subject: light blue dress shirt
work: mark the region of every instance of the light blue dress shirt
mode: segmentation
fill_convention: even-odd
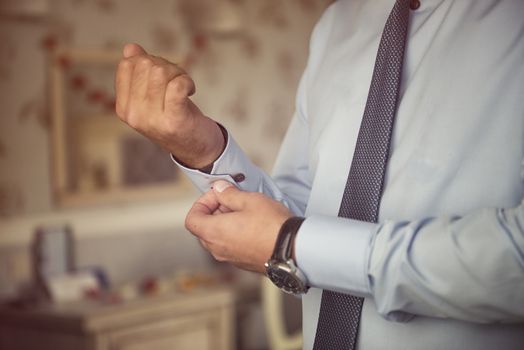
[[[303,321],[304,349],[311,349],[315,335],[322,288],[365,296],[358,345],[362,349],[524,349],[524,124],[524,0],[423,0],[420,8],[412,12],[399,102],[378,225],[336,217],[344,189],[366,100],[376,53],[382,30],[394,0],[335,1],[321,18],[312,35],[309,60],[297,93],[296,110],[271,177],[253,165],[230,136],[225,151],[215,163],[211,175],[183,168],[197,187],[205,192],[216,179],[234,180],[230,176],[242,172],[247,178],[238,186],[247,191],[260,191],[283,202],[297,214],[307,217],[298,234],[295,247],[298,265],[305,273],[312,288],[303,298]]]

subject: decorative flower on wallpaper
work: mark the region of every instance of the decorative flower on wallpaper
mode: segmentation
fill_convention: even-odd
[[[105,12],[114,12],[116,8],[116,6],[115,1],[111,0],[94,0],[96,1],[88,0],[89,1],[83,0],[73,0],[73,4],[77,6],[83,5],[86,3],[95,5],[100,11]]]
[[[106,50],[111,51],[120,52],[120,51],[122,48],[122,41],[114,38],[109,38],[103,43],[102,48]]]
[[[276,57],[278,72],[283,82],[293,87],[296,82],[299,73],[297,72],[296,67],[296,62],[295,57],[292,52],[286,49],[282,49],[277,55]]]
[[[261,51],[260,43],[253,35],[249,33],[244,33],[246,34],[242,36],[241,41],[241,45],[242,49],[246,56],[248,58],[252,60],[256,59],[259,55]]]
[[[42,35],[33,50],[35,55],[43,52],[54,58],[55,49],[60,47],[91,48],[95,50],[120,51],[123,40],[140,40],[151,52],[185,54],[185,60],[179,63],[197,79],[200,93],[195,97],[209,113],[227,123],[237,124],[244,137],[242,146],[252,157],[255,163],[266,168],[271,168],[273,155],[286,130],[292,113],[296,85],[306,58],[308,38],[311,29],[323,10],[332,0],[165,0],[143,1],[115,0],[60,0],[53,3],[53,10],[34,35]],[[58,62],[64,70],[66,112],[71,116],[76,115],[82,124],[91,116],[104,117],[114,110],[113,73],[104,65],[104,72],[91,65],[85,69],[67,57],[59,57]],[[22,123],[38,123],[45,127],[49,126],[47,82],[42,74],[36,83],[40,91],[31,92],[11,107],[19,112],[11,117]],[[28,180],[22,177],[12,184],[0,183],[0,215],[35,210],[31,201],[24,202],[24,198],[31,198],[27,190],[36,186],[49,186],[35,176]],[[7,33],[0,32],[0,83],[5,79],[14,79],[15,74],[33,74],[40,65],[19,73],[9,66],[17,57],[17,48],[23,41],[9,42]],[[93,27],[101,16],[104,26],[113,25],[116,30],[106,30],[94,36]],[[6,139],[0,145],[0,157],[20,143]],[[101,184],[108,181],[102,171],[98,171]],[[271,146],[265,149],[258,147],[261,140]],[[5,157],[5,164],[16,166],[11,159]],[[140,22],[128,27],[129,18]],[[43,154],[37,150],[31,156],[40,158]],[[23,140],[26,128],[19,128]]]
[[[71,113],[71,115],[87,115],[101,112],[114,113],[116,103],[113,86],[114,72],[114,65],[110,64],[104,65],[89,65],[85,64],[81,65],[70,64],[68,65],[62,65],[66,87],[65,96],[67,103],[67,113]],[[70,61],[67,57],[59,57],[59,62],[65,62]]]
[[[260,7],[257,11],[258,15],[258,19],[262,24],[271,25],[281,30],[285,29],[289,26],[289,22],[284,9],[279,0],[268,0],[264,1],[260,1]]]
[[[54,18],[48,22],[47,30],[46,34],[42,37],[41,41],[42,49],[45,51],[50,52],[54,50],[60,46],[66,46],[70,45],[74,36],[75,32],[74,24],[71,23],[61,18]]]
[[[238,35],[244,28],[243,18],[240,3],[227,0],[178,0],[175,11],[180,12],[185,23],[186,29],[190,34],[196,34],[203,33],[215,36],[225,36]]]
[[[179,36],[176,30],[165,25],[159,25],[161,24],[153,26],[151,30],[151,35],[152,41],[156,48],[164,52],[175,52],[178,48],[179,40]]]
[[[226,105],[225,109],[224,114],[233,119],[236,123],[243,124],[248,120],[249,114],[249,99],[250,93],[248,88],[244,86],[238,88],[236,93],[232,100]]]
[[[274,99],[269,105],[269,109],[268,117],[264,125],[263,130],[264,134],[269,138],[278,141],[282,140],[284,136],[288,126],[292,111],[289,109],[289,105],[284,103],[278,99]]]
[[[111,0],[96,0],[95,3],[96,5],[101,11],[106,12],[114,12],[116,7],[115,2]]]
[[[11,183],[0,183],[0,217],[6,217],[11,216],[23,211],[25,205],[21,189],[17,186]]]
[[[10,68],[13,62],[16,58],[16,48],[12,38],[8,36],[4,33],[5,34],[0,34],[0,80],[8,80],[11,76],[10,72],[12,72]]]
[[[223,61],[223,57],[222,52],[219,47],[217,48],[213,46],[209,37],[204,34],[197,34],[192,37],[192,44],[189,52],[185,58],[184,62],[180,63],[183,68],[191,72],[198,70],[202,73],[206,85],[211,87],[221,83],[219,71]]]
[[[305,12],[312,13],[316,11],[318,4],[319,6],[319,1],[317,0],[298,0],[298,3],[301,9]],[[329,1],[329,2],[333,2],[336,0],[331,0],[333,1]]]
[[[21,106],[18,113],[18,120],[21,122],[25,122],[28,120],[36,120],[44,129],[49,130],[51,121],[49,111],[45,94],[39,94],[39,95],[29,100],[23,104]]]
[[[3,142],[0,139],[0,158],[5,157],[6,153],[6,148]]]

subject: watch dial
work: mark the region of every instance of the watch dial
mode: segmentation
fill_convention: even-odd
[[[293,293],[299,293],[303,288],[302,281],[298,280],[294,275],[285,270],[284,270],[277,267],[268,272],[268,276],[277,287],[281,288],[285,291]]]

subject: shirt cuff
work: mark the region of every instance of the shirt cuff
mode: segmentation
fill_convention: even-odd
[[[187,167],[178,162],[175,157],[171,155],[172,160],[201,192],[206,192],[211,189],[212,184],[216,181],[221,180],[225,180],[236,185],[240,189],[253,192],[259,190],[261,181],[260,169],[253,164],[238,145],[229,132],[227,133],[227,143],[223,152],[214,163],[211,171],[209,174],[196,169]]]
[[[377,228],[377,224],[337,217],[319,216],[314,215],[307,218],[301,226],[295,239],[295,254],[298,266],[305,275],[310,286],[365,297],[371,296],[371,290],[367,273],[372,240]]]

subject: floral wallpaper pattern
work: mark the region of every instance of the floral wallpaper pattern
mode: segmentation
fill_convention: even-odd
[[[53,210],[52,196],[50,192],[50,151],[48,146],[49,114],[47,80],[48,54],[60,46],[93,49],[120,50],[126,42],[139,42],[152,53],[175,53],[186,57],[183,63],[197,83],[197,93],[194,98],[203,111],[226,126],[249,155],[264,169],[270,170],[280,143],[293,112],[295,88],[306,61],[309,36],[314,24],[332,0],[92,0],[48,0],[49,12],[41,17],[26,19],[0,15],[0,185],[0,217],[28,213]],[[71,93],[82,96],[84,103],[112,110],[114,103],[113,90],[102,90],[90,85],[89,77],[71,74],[70,81]],[[68,62],[65,56],[61,64],[67,69]]]

